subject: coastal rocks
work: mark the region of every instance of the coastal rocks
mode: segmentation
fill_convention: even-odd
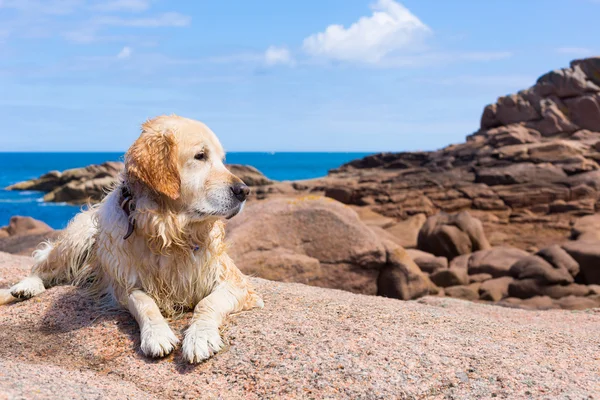
[[[427,220],[419,232],[417,247],[421,250],[439,256],[445,257],[451,260],[457,256],[475,251],[489,249],[490,245],[485,236],[481,222],[466,212],[456,214],[452,215],[441,213],[431,217]]]
[[[450,145],[437,151],[375,154],[346,164],[330,172],[329,182],[346,182],[336,187],[351,188],[355,201],[385,216],[402,220],[420,212],[430,217],[440,212],[455,213],[469,210],[494,232],[495,245],[517,246],[525,249],[534,245],[542,248],[559,241],[577,218],[600,211],[600,86],[598,82],[598,57],[574,61],[570,67],[545,74],[530,88],[511,95],[500,97],[497,102],[484,107],[480,128],[462,143]],[[520,226],[537,229],[540,235],[529,235],[518,241],[515,236]],[[361,196],[371,190],[378,189],[378,195]],[[452,258],[447,253],[439,254],[429,247],[428,252]]]
[[[123,163],[119,162],[106,162],[106,163],[79,168],[71,169],[62,172],[54,171],[44,175],[40,178],[15,184],[5,188],[8,190],[34,190],[47,192],[43,200],[50,202],[66,202],[76,204],[82,204],[88,202],[97,202],[101,200],[117,178],[123,168]]]

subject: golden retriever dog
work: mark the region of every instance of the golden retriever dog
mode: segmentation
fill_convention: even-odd
[[[0,305],[31,298],[41,293],[48,287],[59,284],[73,284],[85,287],[89,292],[127,308],[137,321],[141,332],[141,351],[148,356],[160,357],[170,354],[179,342],[164,316],[170,317],[187,310],[193,310],[192,320],[184,335],[182,349],[184,359],[191,363],[201,362],[220,350],[224,345],[218,329],[229,314],[264,306],[263,302],[227,254],[224,239],[224,221],[242,211],[249,189],[241,180],[228,171],[224,164],[224,150],[214,133],[205,125],[197,121],[176,116],[161,116],[143,123],[141,134],[125,155],[125,169],[116,186],[100,203],[76,215],[57,241],[46,243],[33,253],[35,262],[31,275],[9,289],[0,291]]]

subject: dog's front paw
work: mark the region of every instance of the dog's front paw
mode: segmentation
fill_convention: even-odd
[[[14,297],[21,300],[25,300],[40,294],[46,290],[42,281],[39,277],[35,276],[31,276],[24,279],[10,288],[10,294]]]
[[[156,358],[165,356],[171,353],[175,347],[179,342],[179,340],[165,321],[161,323],[149,325],[141,332],[141,351],[147,356]]]
[[[184,359],[191,363],[199,363],[209,358],[222,349],[224,345],[217,327],[203,324],[196,322],[191,325],[186,332],[184,337],[182,349]]]

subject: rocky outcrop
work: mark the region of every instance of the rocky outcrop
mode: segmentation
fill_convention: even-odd
[[[359,212],[332,199],[314,196],[290,198],[280,198],[251,203],[244,213],[229,222],[230,254],[243,271],[250,275],[286,282],[301,282],[311,285],[408,300],[431,294],[529,308],[580,308],[587,304],[591,307],[600,307],[600,299],[593,285],[599,283],[598,273],[600,241],[580,241],[548,246],[534,253],[507,246],[491,247],[480,222],[466,212],[455,214],[440,214],[429,218],[419,233],[419,249],[406,250],[387,238],[390,233],[382,229],[394,223],[390,219],[363,209]],[[444,231],[445,226],[455,228],[450,234]],[[529,301],[537,296],[549,300]],[[579,299],[566,301],[567,296]]]
[[[576,219],[599,211],[600,169],[600,87],[595,76],[600,58],[573,61],[570,67],[551,72],[543,76],[530,88],[511,95],[500,97],[497,102],[484,108],[480,128],[463,143],[448,146],[436,152],[380,153],[350,162],[330,172],[329,177],[312,187],[348,204],[360,205],[388,217],[405,220],[416,214],[435,215],[441,211],[451,213],[467,210],[482,220],[486,228],[495,234],[489,237],[493,245],[509,245],[526,249],[534,246],[540,248],[556,242],[567,233]],[[536,235],[525,234],[518,238],[514,232],[532,230]],[[343,196],[337,195],[335,190],[344,192]]]
[[[139,330],[132,316],[125,312],[107,312],[72,287],[55,287],[30,301],[3,307],[0,313],[0,385],[3,395],[9,398],[56,398],[57,393],[66,398],[125,398],[138,399],[205,398],[427,398],[432,396],[446,398],[591,398],[599,392],[597,348],[597,332],[600,316],[594,312],[574,313],[558,311],[540,312],[495,308],[454,299],[427,297],[418,301],[406,302],[296,284],[273,282],[252,278],[252,283],[265,300],[265,308],[232,316],[226,325],[228,342],[225,350],[200,365],[192,366],[182,363],[179,349],[166,359],[151,361],[139,354]],[[32,259],[0,253],[0,284],[5,285],[25,276]],[[191,319],[191,312],[169,322],[179,337]],[[549,343],[561,343],[548,351]]]
[[[85,167],[66,170],[62,172],[57,171],[53,171],[46,174],[37,179],[21,182],[10,186],[5,189],[10,190],[29,190],[46,192],[44,197],[44,201],[51,202],[64,202],[76,204],[80,204],[88,202],[97,202],[101,200],[114,183],[123,168],[123,163],[117,162],[107,162],[102,164],[92,165]]]
[[[74,204],[94,203],[99,202],[114,185],[125,164],[121,162],[107,162],[102,164],[96,164],[85,167],[66,170],[62,172],[52,171],[36,179],[17,183],[6,188],[6,190],[26,190],[46,192],[44,202],[64,202]],[[260,186],[269,185],[273,183],[254,167],[236,164],[226,166],[249,186]]]

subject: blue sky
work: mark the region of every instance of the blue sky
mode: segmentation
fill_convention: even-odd
[[[217,133],[228,151],[375,151],[430,150],[461,140],[477,129],[483,107],[500,96],[530,86],[542,72],[566,66],[571,59],[595,55],[599,50],[597,20],[600,10],[600,0],[452,0],[408,0],[397,2],[390,0],[215,1],[117,0],[0,0],[0,151],[124,151],[138,135],[141,122],[154,115],[174,113],[204,121]]]

